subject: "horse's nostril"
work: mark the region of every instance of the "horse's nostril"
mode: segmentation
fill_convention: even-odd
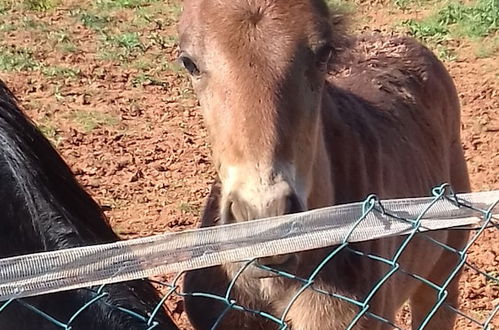
[[[287,196],[285,213],[288,214],[296,213],[304,211],[304,208],[299,200],[297,195],[293,193],[292,195]]]
[[[240,203],[234,202],[233,200],[230,205],[230,211],[235,221],[236,220],[242,220],[243,213],[242,212],[241,208]]]
[[[248,220],[249,213],[247,208],[247,204],[242,201],[236,196],[232,196],[231,200],[228,203],[227,212],[224,222],[229,223],[237,221],[243,221]]]
[[[296,194],[291,194],[274,199],[269,202],[263,202],[256,205],[256,206],[249,203],[242,199],[238,198],[237,194],[232,193],[229,198],[222,214],[222,223],[230,223],[277,216],[285,214],[296,213],[304,211],[304,208],[301,203]]]

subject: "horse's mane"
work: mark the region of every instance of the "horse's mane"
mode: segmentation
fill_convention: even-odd
[[[43,250],[90,244],[116,241],[118,237],[109,226],[99,206],[77,181],[71,170],[55,149],[31,121],[26,117],[18,106],[14,95],[0,79],[0,199],[3,206],[0,212],[0,218],[11,217],[17,214],[27,215],[30,219],[17,219],[16,222],[19,226],[14,234],[21,234],[27,230],[33,233],[42,240],[41,245],[35,248],[39,250]],[[36,251],[11,251],[15,253]],[[5,255],[6,251],[0,251],[0,256]],[[30,224],[31,228],[23,227]]]

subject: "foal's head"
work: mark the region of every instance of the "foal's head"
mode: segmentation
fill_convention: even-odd
[[[189,72],[202,108],[212,145],[214,160],[222,185],[221,219],[225,222],[242,221],[300,211],[307,208],[307,198],[310,188],[312,162],[314,158],[316,138],[319,128],[321,94],[328,62],[331,55],[333,32],[330,25],[328,8],[324,2],[319,0],[185,0],[183,13],[179,27],[181,52],[180,61]]]

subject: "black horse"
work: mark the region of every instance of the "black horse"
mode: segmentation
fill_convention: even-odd
[[[15,97],[5,84],[0,79],[0,258],[24,254],[119,241],[118,237],[111,229],[100,207],[77,181],[69,167],[50,143],[18,107]],[[146,320],[160,301],[160,297],[152,285],[146,281],[138,280],[104,286],[103,290],[107,295],[91,304],[75,317],[68,325],[74,330],[114,330],[135,329],[145,330],[153,326],[132,313],[142,315]],[[96,288],[91,289],[81,289],[16,300],[6,304],[0,301],[0,308],[5,307],[0,313],[0,329],[43,330],[63,328],[77,311],[96,296]],[[153,329],[178,329],[162,307],[153,319],[158,323]],[[33,307],[60,322],[59,325],[33,310]]]

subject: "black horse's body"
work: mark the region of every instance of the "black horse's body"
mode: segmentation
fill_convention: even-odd
[[[0,79],[0,258],[24,254],[111,242],[119,240],[108,224],[99,206],[80,185],[67,165],[50,143],[21,111],[17,105],[13,95]],[[130,310],[147,318],[160,301],[159,295],[150,283],[138,280],[105,286],[102,291],[109,293],[106,297],[98,300],[82,311],[70,324],[72,330],[117,330],[146,329],[150,327],[143,320],[118,308]],[[0,330],[37,330],[60,329],[62,328],[30,309],[26,304],[36,308],[64,324],[83,306],[97,295],[94,291],[87,289],[75,290],[12,301],[0,313]],[[178,329],[162,308],[154,318],[160,324],[153,329]],[[0,307],[6,302],[0,302]]]

